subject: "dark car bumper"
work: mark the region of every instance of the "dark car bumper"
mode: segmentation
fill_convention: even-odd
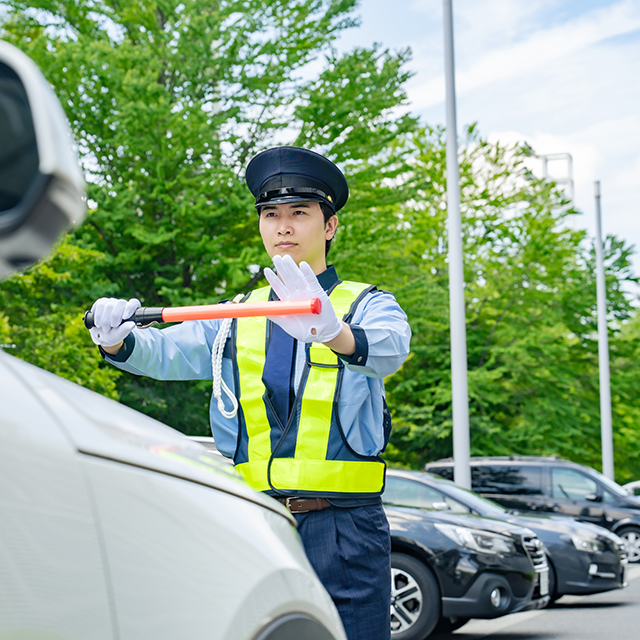
[[[586,576],[569,576],[562,586],[559,585],[558,591],[564,594],[580,595],[593,594],[625,587],[629,584],[625,581],[625,565],[613,565],[594,561],[589,564]]]
[[[525,596],[517,596],[514,592],[510,583],[504,575],[492,573],[482,573],[477,578],[462,597],[442,597],[442,617],[456,617],[492,619],[510,613],[543,608],[548,604],[550,599],[548,592],[542,596],[540,592],[540,578],[538,573],[536,583]],[[499,598],[496,597],[496,590],[499,590]]]
[[[574,554],[572,559],[565,556],[562,569],[555,567],[557,583],[556,590],[558,595],[582,595],[593,594],[626,587],[625,574],[626,561],[622,564],[614,553],[607,553],[593,554],[589,553]]]

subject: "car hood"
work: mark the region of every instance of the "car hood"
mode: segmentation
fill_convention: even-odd
[[[438,523],[446,523],[454,525],[483,530],[508,536],[514,535],[519,536],[530,536],[534,534],[531,530],[519,524],[468,514],[457,514],[412,507],[400,507],[385,505],[385,509],[391,528],[403,529],[403,523],[409,520],[415,522],[419,520],[433,524]]]
[[[547,532],[562,534],[576,534],[585,536],[591,538],[595,538],[599,536],[612,539],[616,537],[607,530],[601,527],[587,523],[583,523],[566,516],[525,515],[517,514],[505,514],[505,520],[512,523],[527,527],[535,531],[543,530]]]
[[[87,389],[11,356],[5,355],[0,359],[0,376],[11,375],[18,377],[26,388],[43,404],[76,449],[82,453],[162,473],[208,486],[271,509],[295,522],[286,508],[276,501],[248,486],[233,467],[174,429],[136,411]]]

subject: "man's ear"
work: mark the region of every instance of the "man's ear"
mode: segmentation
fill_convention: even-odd
[[[334,237],[339,221],[337,215],[334,215],[329,218],[325,224],[325,239],[330,240]]]

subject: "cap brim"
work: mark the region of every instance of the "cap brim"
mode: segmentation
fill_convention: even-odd
[[[281,195],[255,204],[255,208],[259,209],[260,208],[267,205],[273,205],[300,202],[322,202],[334,209],[333,205],[327,200],[323,198],[314,196],[285,195]]]

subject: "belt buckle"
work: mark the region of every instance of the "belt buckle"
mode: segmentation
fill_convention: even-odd
[[[310,511],[308,510],[297,510],[294,512],[291,508],[291,501],[294,500],[298,500],[301,498],[295,497],[286,497],[285,501],[285,505],[290,512],[293,513],[307,513]]]

